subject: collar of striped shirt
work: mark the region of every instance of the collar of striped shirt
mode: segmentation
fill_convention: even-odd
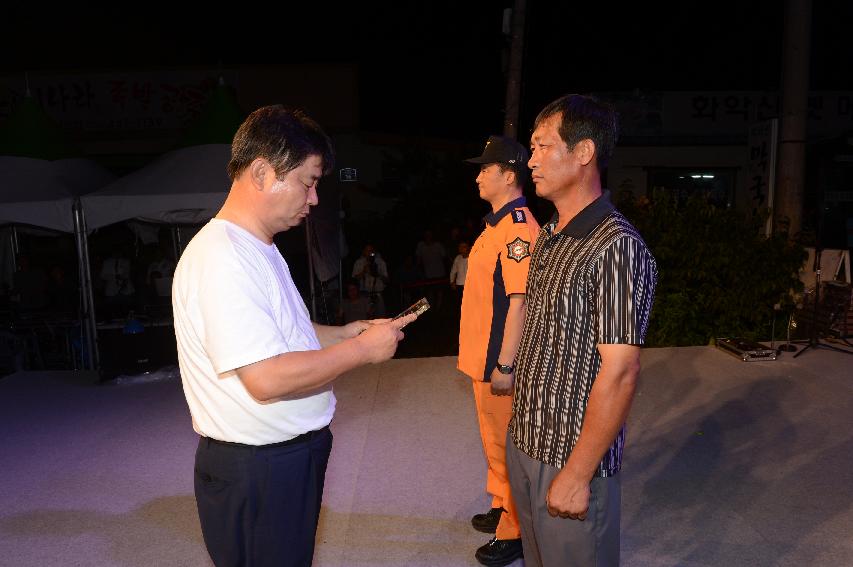
[[[512,211],[513,209],[525,206],[526,204],[526,198],[523,196],[509,202],[496,212],[487,214],[484,218],[484,222],[491,226],[496,226],[501,219]]]
[[[605,190],[598,198],[588,205],[566,224],[560,233],[573,238],[580,239],[584,238],[589,235],[596,226],[615,209],[610,199],[610,190]],[[557,211],[555,212],[548,224],[548,231],[552,236],[559,220]]]

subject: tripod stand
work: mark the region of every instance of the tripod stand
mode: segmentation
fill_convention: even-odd
[[[841,348],[821,342],[818,329],[820,317],[819,311],[821,288],[821,248],[816,245],[815,250],[814,270],[815,274],[815,293],[811,326],[808,342],[800,351],[793,355],[794,359],[812,348],[818,349],[820,348],[837,351],[847,354],[853,354],[853,351]]]

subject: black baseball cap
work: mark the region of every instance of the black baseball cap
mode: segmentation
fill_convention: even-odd
[[[492,135],[488,140],[481,156],[464,160],[469,163],[478,164],[501,163],[512,164],[521,163],[523,166],[529,160],[527,149],[514,139],[508,137]]]

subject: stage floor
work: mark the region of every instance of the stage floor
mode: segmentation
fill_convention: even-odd
[[[825,350],[810,352],[795,360],[786,354],[777,361],[745,363],[711,347],[644,349],[642,378],[629,424],[623,479],[622,564],[628,566],[744,566],[845,565],[853,555],[853,431],[853,358]],[[198,523],[192,489],[192,461],[196,441],[178,380],[134,385],[94,385],[92,377],[81,373],[27,373],[0,378],[0,470],[0,566],[209,566]],[[474,550],[489,538],[470,528],[469,517],[489,507],[484,488],[485,470],[469,380],[455,371],[455,357],[394,360],[350,373],[337,382],[338,409],[315,560],[316,566],[475,566]]]

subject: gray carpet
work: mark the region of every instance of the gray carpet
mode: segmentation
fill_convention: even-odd
[[[623,565],[769,566],[774,565],[849,565],[853,556],[853,432],[853,358],[823,350],[774,362],[744,363],[710,347],[644,350],[642,382],[630,420],[623,481]],[[0,566],[209,566],[196,517],[191,474],[195,437],[178,381],[93,387],[87,375],[70,373],[19,373],[0,380]],[[488,538],[470,529],[469,517],[488,508],[489,500],[483,491],[484,468],[469,382],[455,371],[453,358],[395,360],[348,374],[336,386],[339,403],[315,561],[316,566],[477,566],[472,552]]]

